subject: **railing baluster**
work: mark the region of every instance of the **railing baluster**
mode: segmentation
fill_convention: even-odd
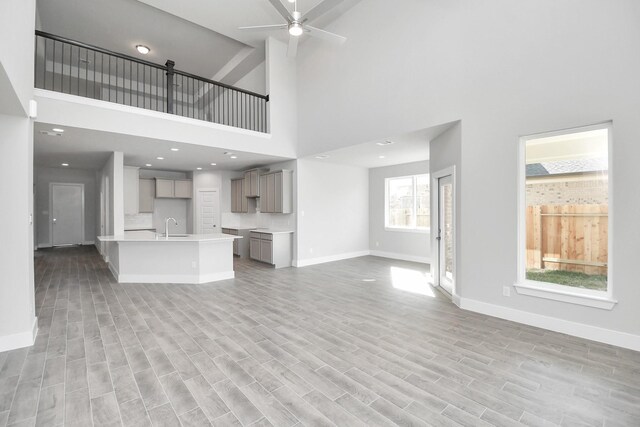
[[[175,62],[169,61],[163,66],[96,47],[36,31],[35,62],[34,79],[36,87],[131,106],[169,113],[225,125],[264,132],[268,131],[268,105],[269,97],[216,82],[174,69]],[[84,76],[80,68],[85,65]],[[135,94],[133,89],[134,78],[136,85]],[[90,91],[88,82],[92,78]],[[98,71],[98,59],[100,59],[100,68]],[[59,82],[56,76],[60,70]],[[142,77],[139,72],[142,64]],[[42,67],[41,75],[38,67]],[[51,74],[50,82],[47,74]],[[84,93],[82,87],[84,77]],[[178,110],[176,102],[180,105]],[[180,75],[179,81],[176,74]]]

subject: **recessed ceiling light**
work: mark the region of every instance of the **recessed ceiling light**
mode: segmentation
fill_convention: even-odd
[[[171,148],[170,150],[176,152],[180,150],[177,148]]]
[[[380,155],[379,158],[379,159],[383,159],[386,157],[384,155]]]
[[[195,169],[199,170],[202,170],[202,167],[198,167]]]
[[[231,155],[230,158],[233,159],[237,159],[237,156],[233,155]]]
[[[55,132],[61,133],[64,132],[64,129],[58,128],[53,128],[52,131]]]
[[[150,52],[150,48],[146,46],[142,45],[136,45],[136,48],[138,52],[144,55],[148,54]]]
[[[157,160],[164,160],[164,157],[156,157]]]
[[[329,155],[318,155],[314,157],[317,159],[324,159],[329,158]]]
[[[62,163],[61,165],[65,167],[68,167],[70,165],[67,163]]]
[[[378,145],[383,146],[389,145],[395,143],[392,141],[386,140],[384,141],[375,143]]]
[[[216,163],[210,163],[211,166],[216,166]]]
[[[151,165],[153,164],[148,164],[148,163],[144,166],[149,167],[153,166]]]

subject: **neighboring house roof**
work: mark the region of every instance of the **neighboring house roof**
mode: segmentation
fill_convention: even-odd
[[[526,165],[526,177],[544,176],[564,174],[579,173],[602,171],[606,171],[608,167],[606,158],[590,158],[588,159],[579,159],[563,160],[551,162],[534,163]]]

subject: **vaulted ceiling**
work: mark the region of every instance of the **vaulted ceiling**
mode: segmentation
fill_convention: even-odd
[[[265,40],[269,35],[286,40],[286,32],[254,32],[237,30],[241,26],[247,26],[284,23],[282,18],[268,0],[38,0],[37,4],[38,20],[37,26],[40,30],[133,56],[142,56],[134,50],[137,43],[151,47],[151,52],[143,58],[162,65],[169,59],[175,61],[178,69],[230,84],[234,83],[265,60]],[[314,25],[324,26],[336,19],[359,0],[327,0],[338,6],[315,21]],[[304,12],[319,4],[323,0],[298,0],[298,9]],[[283,4],[291,10],[293,5],[285,0]]]

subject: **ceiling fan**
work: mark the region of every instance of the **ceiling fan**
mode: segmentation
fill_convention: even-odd
[[[297,10],[297,0],[289,0],[289,2],[294,4],[294,9],[291,13],[284,4],[279,0],[268,0],[273,6],[287,22],[286,24],[280,24],[240,27],[241,30],[249,30],[258,31],[287,29],[289,33],[289,39],[287,56],[293,58],[296,56],[299,37],[304,34],[337,44],[345,43],[346,37],[341,36],[312,26],[307,23],[316,19],[343,1],[344,0],[325,0],[306,13],[303,14]]]

